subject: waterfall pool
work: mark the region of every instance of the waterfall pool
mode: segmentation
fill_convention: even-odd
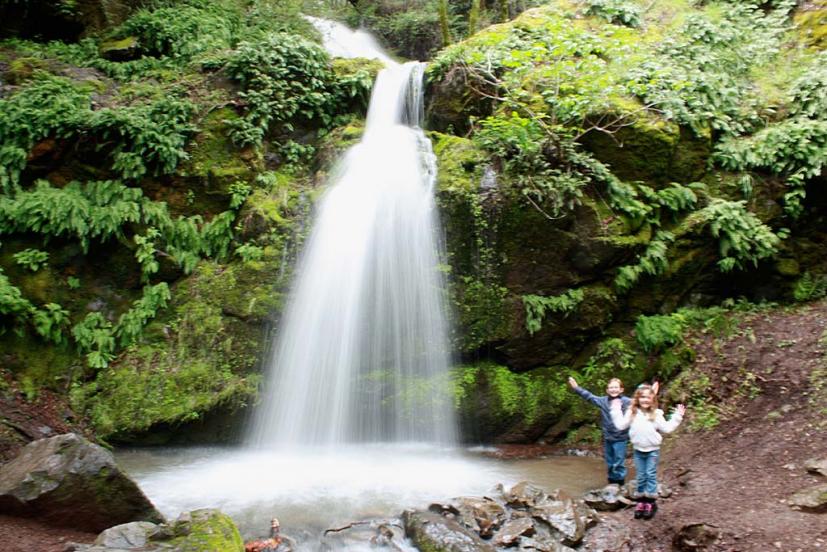
[[[575,496],[604,483],[604,464],[600,458],[563,456],[533,459],[506,460],[490,458],[477,449],[453,449],[411,444],[367,445],[268,451],[214,447],[158,448],[126,449],[117,452],[117,461],[132,476],[165,516],[174,519],[179,513],[200,508],[218,508],[232,517],[246,539],[266,536],[273,516],[279,519],[283,533],[297,539],[301,550],[312,550],[326,529],[369,518],[395,517],[405,509],[426,508],[432,502],[443,502],[458,496],[484,496],[500,482],[507,487],[525,479],[549,491],[560,488]]]

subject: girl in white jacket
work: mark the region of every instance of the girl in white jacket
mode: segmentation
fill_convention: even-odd
[[[659,450],[662,440],[662,433],[670,433],[676,429],[682,420],[685,410],[684,405],[678,404],[675,412],[667,422],[664,417],[663,411],[657,408],[657,397],[650,385],[641,385],[636,390],[629,407],[624,414],[621,409],[619,400],[612,404],[611,415],[612,421],[618,430],[629,429],[629,437],[634,449],[634,461],[636,470],[637,488],[636,497],[638,501],[635,511],[635,518],[651,519],[657,510],[657,469],[659,458]]]

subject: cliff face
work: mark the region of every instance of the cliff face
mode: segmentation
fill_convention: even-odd
[[[445,236],[457,366],[452,376],[466,439],[515,442],[556,437],[592,415],[564,387],[570,372],[597,391],[615,374],[632,383],[673,374],[691,353],[662,349],[684,322],[657,318],[681,307],[704,308],[734,298],[781,301],[817,296],[827,273],[824,257],[825,86],[824,58],[818,38],[819,4],[791,14],[784,8],[763,10],[733,2],[644,6],[635,2],[574,2],[560,0],[495,25],[441,51],[428,68],[428,125],[440,167],[437,197]],[[172,8],[125,13],[128,3],[74,3],[87,40],[63,44],[15,40],[0,44],[3,164],[0,210],[0,340],[7,393],[36,396],[40,388],[66,395],[102,437],[114,440],[231,439],[246,406],[255,400],[260,359],[282,306],[314,202],[337,155],[357,140],[376,63],[327,59],[299,13],[286,4],[189,1]],[[29,16],[47,8],[30,1]]]

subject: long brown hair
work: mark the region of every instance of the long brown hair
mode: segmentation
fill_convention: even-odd
[[[649,411],[644,413],[649,417],[650,420],[654,420],[656,416],[656,412],[658,408],[658,404],[657,397],[654,392],[652,386],[644,384],[638,386],[633,396],[631,404],[631,415],[633,420],[639,408],[640,410],[639,398],[644,392],[648,392],[652,398],[651,405]]]

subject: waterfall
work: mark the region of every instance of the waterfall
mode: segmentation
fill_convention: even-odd
[[[449,444],[455,441],[452,397],[448,378],[449,352],[440,263],[438,224],[433,194],[437,167],[430,143],[421,129],[423,63],[394,63],[362,34],[347,35],[340,25],[313,19],[334,54],[374,57],[386,62],[374,85],[362,141],[345,153],[331,177],[331,185],[319,204],[311,232],[300,259],[287,308],[265,364],[265,384],[248,439],[253,446],[328,445],[358,442],[425,442]]]

